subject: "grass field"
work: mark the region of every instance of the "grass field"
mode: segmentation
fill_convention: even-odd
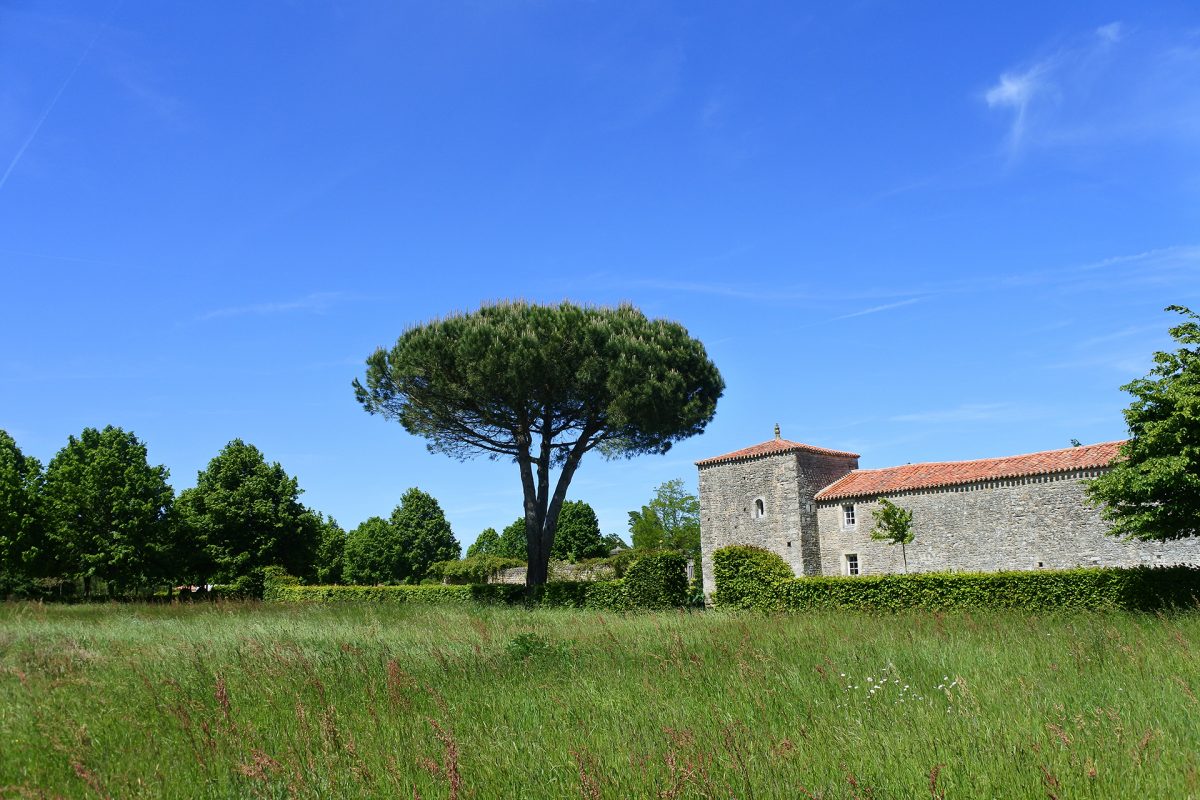
[[[1037,616],[1018,614],[818,614],[774,617],[729,613],[670,613],[621,616],[550,610],[337,606],[295,607],[232,603],[186,607],[0,605],[0,797],[77,797],[730,798],[1036,798],[1179,798],[1200,796],[1200,614],[1160,617],[1110,613]]]

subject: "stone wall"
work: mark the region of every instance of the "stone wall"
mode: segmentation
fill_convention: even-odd
[[[616,576],[615,568],[607,564],[575,564],[559,561],[550,561],[548,580],[553,581],[585,581],[589,582],[613,580]],[[526,585],[528,567],[523,566],[503,569],[490,577],[488,583],[517,584]]]
[[[796,455],[800,487],[801,525],[800,534],[803,557],[803,569],[796,575],[824,575],[817,504],[814,498],[816,493],[826,486],[839,479],[858,467],[857,457],[821,455],[800,451]]]
[[[768,549],[784,558],[796,575],[821,574],[821,551],[817,526],[816,491],[857,467],[857,460],[851,457],[814,454],[803,450],[702,466],[699,471],[702,566],[703,586],[707,597],[714,591],[712,554],[716,549],[735,544],[750,544]]]
[[[892,502],[913,512],[914,541],[906,547],[909,572],[1059,569],[1087,566],[1165,565],[1179,563],[1200,564],[1200,537],[1164,543],[1123,541],[1106,535],[1107,525],[1084,497],[1084,480],[1099,475],[1098,471],[1037,476],[886,495]],[[869,539],[875,523],[871,512],[880,505],[874,497],[823,502],[818,505],[822,571],[826,575],[846,574],[846,553],[857,553],[861,575],[899,572],[903,569],[901,547]],[[855,504],[855,528],[848,531],[842,524],[844,504]]]

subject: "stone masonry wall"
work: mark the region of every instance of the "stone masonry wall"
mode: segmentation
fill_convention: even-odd
[[[1084,479],[1100,474],[1095,470],[1084,473],[1047,475],[887,495],[892,502],[913,512],[914,541],[906,547],[909,572],[1062,569],[1083,566],[1112,566],[1200,564],[1200,537],[1164,543],[1126,541],[1105,535],[1108,527],[1084,496]],[[857,553],[861,575],[903,571],[901,547],[869,539],[875,523],[871,512],[880,505],[874,497],[821,502],[818,509],[822,571],[826,575],[846,574],[846,553]],[[851,531],[843,528],[843,504],[854,503],[856,525]]]
[[[820,574],[820,546],[817,534],[817,509],[814,500],[814,492],[856,467],[855,459],[817,455],[799,451],[704,466],[699,469],[702,566],[703,586],[707,597],[714,591],[712,554],[715,550],[732,544],[748,544],[765,548],[782,556],[796,575]],[[763,514],[757,514],[756,500],[763,500]]]
[[[803,564],[803,571],[796,571],[797,575],[819,575],[824,574],[815,493],[858,467],[858,459],[847,456],[834,456],[800,451],[796,453],[800,503],[800,535]],[[768,549],[773,549],[768,542],[760,545]]]

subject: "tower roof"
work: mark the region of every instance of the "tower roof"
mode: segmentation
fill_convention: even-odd
[[[817,492],[814,498],[820,501],[857,497],[884,495],[913,490],[1081,470],[1108,467],[1117,456],[1123,440],[1006,457],[965,461],[921,463],[877,469],[855,470]]]
[[[722,455],[705,459],[695,462],[696,466],[703,467],[724,463],[747,460],[767,456],[771,456],[789,452],[807,452],[822,455],[842,456],[852,458],[859,458],[858,454],[818,447],[802,443],[776,438],[753,446]]]

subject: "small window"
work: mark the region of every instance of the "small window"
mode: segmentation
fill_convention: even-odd
[[[860,575],[860,568],[857,554],[845,554],[846,566],[846,574],[852,576]]]
[[[757,498],[754,505],[755,511],[755,518],[761,518],[765,516],[765,506],[763,498]]]
[[[852,504],[846,504],[842,506],[843,514],[843,528],[855,528],[855,506]]]

